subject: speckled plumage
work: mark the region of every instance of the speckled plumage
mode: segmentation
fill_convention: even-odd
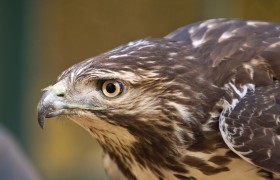
[[[280,167],[280,24],[250,21],[221,19],[216,19],[196,23],[179,29],[163,38],[149,38],[131,42],[100,55],[84,61],[71,67],[60,75],[56,84],[47,88],[38,106],[38,121],[42,126],[45,118],[61,115],[65,115],[84,128],[99,142],[104,151],[105,168],[112,179],[219,179],[279,179]],[[120,95],[110,98],[103,95],[102,83],[107,80],[122,82],[123,90]]]

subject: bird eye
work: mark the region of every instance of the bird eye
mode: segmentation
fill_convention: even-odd
[[[102,91],[105,96],[111,98],[115,97],[121,94],[123,90],[123,85],[120,81],[114,80],[107,80],[103,82],[102,87]]]

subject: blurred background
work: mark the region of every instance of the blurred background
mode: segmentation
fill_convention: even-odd
[[[0,95],[0,124],[14,137],[27,161],[30,162],[31,171],[36,171],[38,179],[62,180],[89,179],[108,179],[105,174],[101,160],[102,152],[98,144],[82,129],[68,120],[61,118],[47,120],[45,129],[41,130],[37,124],[36,115],[36,107],[41,95],[41,89],[55,82],[58,75],[69,66],[82,60],[99,54],[126,42],[145,37],[161,37],[181,26],[200,20],[222,17],[227,18],[236,18],[280,22],[280,1],[275,0],[158,0],[62,0],[0,0],[0,78],[1,82]],[[0,153],[1,151],[1,137],[0,139]],[[4,160],[0,158],[0,165]],[[7,170],[14,171],[13,167]]]

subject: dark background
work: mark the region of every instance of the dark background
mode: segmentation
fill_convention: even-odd
[[[29,0],[0,0],[0,80],[1,84],[0,93],[0,123],[12,133],[35,168],[44,179],[58,180],[65,179],[107,179],[102,166],[101,155],[101,150],[97,143],[83,130],[66,119],[60,118],[48,120],[45,130],[41,130],[36,121],[36,107],[41,95],[41,89],[51,84],[55,81],[58,74],[71,65],[84,59],[101,53],[121,44],[137,39],[147,37],[160,37],[165,35],[179,27],[196,21],[213,18],[238,18],[267,21],[280,22],[280,1],[276,0],[166,0],[50,0],[43,1]]]

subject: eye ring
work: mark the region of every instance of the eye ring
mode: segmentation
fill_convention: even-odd
[[[111,98],[116,97],[122,93],[123,89],[123,85],[120,81],[114,80],[105,80],[102,84],[101,89],[103,94],[107,97]]]

